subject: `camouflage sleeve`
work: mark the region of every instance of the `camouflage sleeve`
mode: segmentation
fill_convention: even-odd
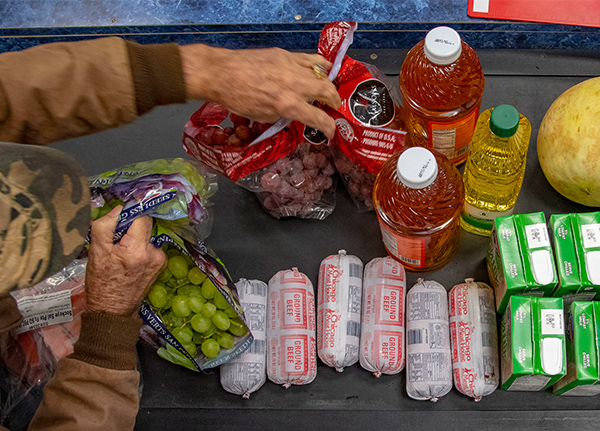
[[[127,44],[122,38],[111,37],[86,41],[45,44],[21,51],[0,54],[0,141],[33,144],[47,144],[55,141],[89,134],[133,122],[137,116],[135,92]]]

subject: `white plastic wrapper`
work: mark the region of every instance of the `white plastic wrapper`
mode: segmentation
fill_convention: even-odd
[[[427,400],[435,402],[448,393],[452,388],[452,362],[449,335],[448,304],[448,295],[446,289],[440,284],[434,281],[426,281],[420,278],[407,294],[406,348],[407,352],[406,379],[407,392],[410,397],[417,400]]]
[[[406,282],[405,270],[401,263],[390,257],[372,259],[365,267],[363,285],[363,297],[360,351],[359,357],[361,366],[379,378],[382,374],[397,374],[404,368],[405,362],[404,343],[405,327],[404,323]]]
[[[315,379],[317,372],[316,349],[315,309],[314,288],[309,278],[294,267],[292,270],[280,271],[271,278],[268,284],[267,343],[268,358],[267,363],[267,375],[270,380],[287,388],[292,385],[302,385],[311,383]]]
[[[449,321],[452,346],[452,362],[454,381],[455,386],[458,391],[472,398],[476,401],[480,401],[482,397],[490,394],[498,387],[500,374],[496,318],[494,299],[494,292],[490,286],[481,282],[476,282],[472,279],[466,279],[464,284],[459,284],[453,287],[449,294]]]
[[[358,363],[359,354],[363,263],[358,257],[346,254],[346,250],[340,250],[337,255],[328,256],[321,263],[319,272],[317,310],[317,348],[319,358],[327,365],[335,368],[337,372],[342,372],[344,367]]]
[[[239,356],[220,366],[220,379],[223,389],[233,394],[240,395],[247,400],[250,394],[258,390],[266,382],[266,351],[267,299],[268,287],[265,282],[258,280],[251,280],[241,279],[236,284],[239,299],[245,315],[247,324],[254,338],[249,348]]]

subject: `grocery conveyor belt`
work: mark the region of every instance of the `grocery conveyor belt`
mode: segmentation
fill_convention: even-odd
[[[164,361],[147,349],[139,347],[143,393],[136,429],[143,430],[202,429],[258,429],[263,430],[298,429],[370,430],[374,429],[447,430],[467,430],[481,427],[487,430],[522,429],[593,429],[600,421],[600,397],[557,398],[550,392],[506,392],[498,390],[478,403],[454,390],[437,403],[414,401],[406,395],[404,374],[376,378],[357,364],[340,373],[320,363],[317,377],[311,385],[286,388],[268,382],[247,400],[224,391],[220,386],[218,370],[196,373]],[[316,287],[319,261],[343,248],[366,262],[385,253],[374,212],[358,213],[342,184],[338,183],[336,209],[326,220],[274,219],[264,211],[253,194],[220,177],[218,193],[213,197],[215,219],[212,234],[207,241],[227,266],[235,282],[241,277],[266,281],[279,270],[297,267],[311,278]],[[530,120],[533,130],[523,188],[515,212],[520,213],[543,211],[547,214],[590,211],[560,196],[546,181],[538,163],[535,142],[542,117],[555,98],[568,88],[592,76],[600,75],[600,53],[563,51],[492,51],[478,50],[486,78],[482,110],[504,103],[513,105]],[[131,125],[91,136],[58,143],[55,147],[70,152],[82,162],[90,175],[125,164],[158,158],[185,156],[181,143],[183,124],[201,103],[194,102],[184,105],[162,107],[154,110]],[[463,232],[458,253],[446,267],[431,273],[408,273],[408,287],[420,277],[437,280],[448,289],[468,277],[488,282],[484,258],[489,239]],[[375,64],[397,83],[397,75],[406,51],[363,51],[349,51],[352,57]]]

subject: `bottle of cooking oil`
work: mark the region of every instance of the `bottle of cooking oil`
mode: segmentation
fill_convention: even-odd
[[[411,147],[395,154],[384,163],[376,178],[373,189],[373,203],[379,222],[384,244],[389,254],[404,264],[407,269],[415,271],[429,271],[445,265],[453,256],[459,246],[460,228],[459,221],[464,199],[464,186],[460,173],[448,158],[435,150],[418,147]]]
[[[510,105],[500,105],[493,109],[489,109],[482,113],[478,121],[463,176],[465,188],[465,201],[460,223],[463,228],[470,232],[486,236],[490,235],[494,217],[511,215],[521,188],[526,166],[526,159],[531,132],[531,126],[528,120]]]
[[[479,113],[485,80],[479,60],[472,48],[460,38],[459,34],[451,28],[442,26],[432,29],[425,38],[409,51],[403,63],[399,77],[399,87],[405,103],[405,119],[407,130],[407,145],[433,148],[445,155],[456,165],[465,161]]]

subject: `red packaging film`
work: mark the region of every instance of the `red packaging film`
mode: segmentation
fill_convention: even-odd
[[[342,103],[339,110],[323,107],[336,121],[337,132],[330,145],[335,164],[349,193],[360,211],[373,210],[372,197],[373,182],[382,165],[392,154],[405,147],[405,134],[403,120],[403,103],[401,94],[386,77],[375,66],[357,61],[343,54],[351,43],[356,24],[342,21],[329,24],[323,29],[319,42],[319,53],[334,63],[330,76],[338,90]]]
[[[273,382],[288,388],[292,385],[303,385],[311,383],[315,379],[317,371],[316,346],[315,305],[314,289],[310,279],[304,274],[295,269],[280,271],[269,280],[268,287],[267,336],[267,377]]]
[[[363,368],[371,372],[378,378],[383,374],[398,374],[405,366],[405,353],[404,349],[405,339],[405,302],[406,280],[405,271],[402,264],[390,257],[374,258],[365,266],[363,284],[363,298],[360,349],[360,363]]]

